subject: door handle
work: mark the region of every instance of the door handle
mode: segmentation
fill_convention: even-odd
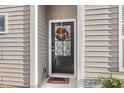
[[[54,46],[52,46],[52,52],[56,51],[54,50]]]
[[[52,49],[52,52],[54,52],[54,49]]]

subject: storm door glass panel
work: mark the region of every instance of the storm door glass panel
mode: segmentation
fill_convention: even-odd
[[[58,56],[71,56],[71,26],[70,25],[66,25],[61,28],[61,26],[55,26],[55,31],[59,31],[54,33],[56,33],[55,38],[55,55]],[[63,31],[68,31],[64,33],[62,33],[60,32]],[[67,36],[65,35],[62,34],[67,34]]]
[[[5,30],[5,15],[0,15],[0,32],[4,32]]]
[[[53,57],[52,64],[53,62],[52,67],[53,74],[54,73],[74,73],[74,59],[73,61],[74,57],[73,59],[74,52],[73,54],[73,46],[74,48],[73,41],[74,41],[73,38],[74,25],[73,22],[59,22],[57,23],[52,23],[52,53],[53,51],[52,56]]]

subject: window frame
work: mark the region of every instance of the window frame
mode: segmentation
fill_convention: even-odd
[[[6,13],[0,13],[0,16],[3,15],[5,16],[5,24],[4,22],[5,26],[5,30],[4,31],[0,31],[0,34],[4,34],[8,33],[8,14]]]

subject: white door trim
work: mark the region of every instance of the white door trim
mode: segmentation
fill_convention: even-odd
[[[77,59],[77,55],[76,57],[77,51],[76,52],[77,46],[76,42],[77,43],[76,37],[77,39],[76,32],[76,19],[60,19],[56,20],[49,20],[49,76],[60,77],[72,77],[76,78],[77,74],[76,72],[77,72],[76,68],[77,70],[77,61],[76,63]],[[51,57],[52,54],[51,49],[52,51],[51,41],[52,37],[51,32],[52,31],[51,28],[51,23],[55,23],[53,22],[74,22],[74,75],[73,76],[69,74],[70,75],[67,74],[63,75],[65,74],[55,73],[57,74],[54,73],[53,75],[52,70],[52,55]]]

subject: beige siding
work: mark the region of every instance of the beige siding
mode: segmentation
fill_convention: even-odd
[[[30,31],[29,27],[30,19],[30,6],[0,6],[0,13],[7,13],[8,15],[8,33],[6,34],[0,34],[0,83],[2,83],[14,86],[25,87],[29,87],[30,83],[30,63]],[[3,80],[1,79],[3,76]]]
[[[58,5],[60,6],[56,5],[52,5],[54,6],[48,6],[47,11],[48,9],[47,14],[48,20],[52,20],[61,19],[67,19],[76,18],[76,13],[77,15],[76,10],[76,6],[68,5]]]
[[[119,73],[118,64],[119,64],[118,59],[118,6],[100,5],[88,5],[86,6],[85,7],[85,44],[85,78],[95,78],[99,76],[106,76],[110,74],[110,73],[114,73],[112,74],[117,77],[124,78],[124,74],[120,72]]]
[[[45,79],[48,73],[48,34],[46,22],[47,22],[46,19],[47,21],[46,16],[46,6],[38,6],[38,84],[40,85]]]

